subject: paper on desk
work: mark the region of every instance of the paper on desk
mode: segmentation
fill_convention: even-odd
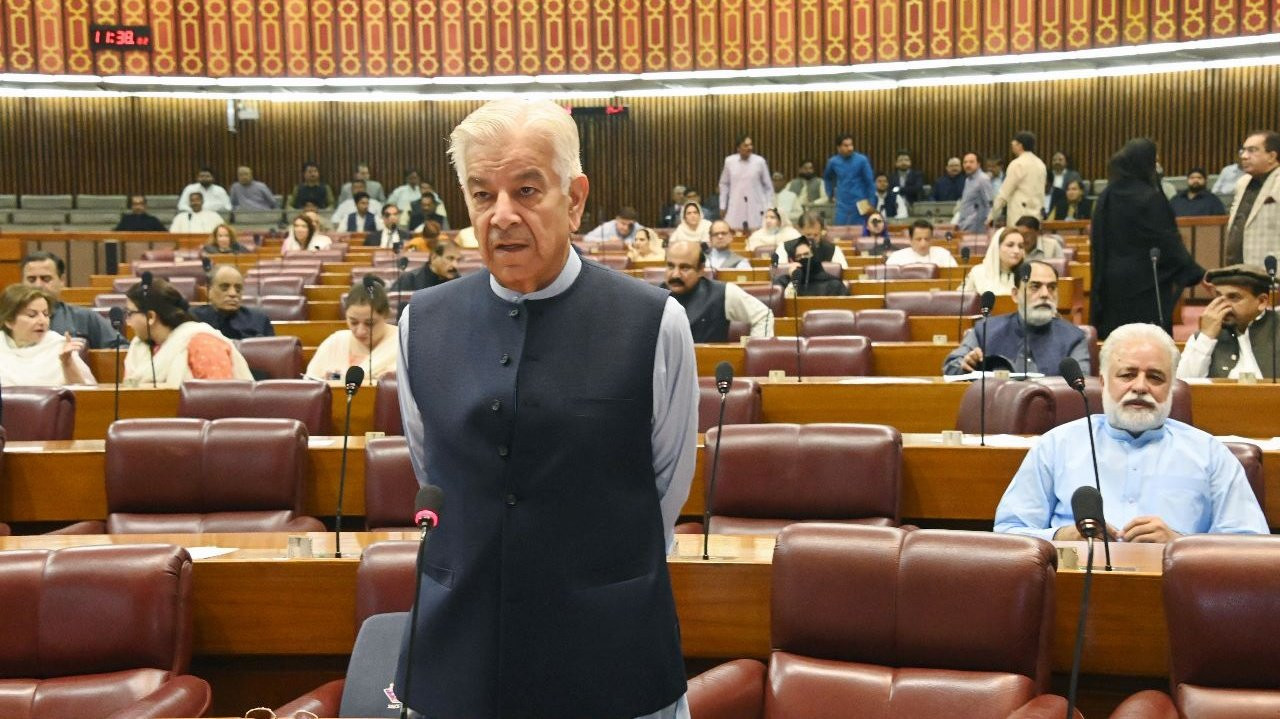
[[[974,381],[979,379],[984,373],[977,371],[955,375],[942,375],[943,382]],[[1034,372],[1027,373],[1009,372],[1008,379],[1037,379],[1045,377],[1044,373]],[[995,371],[986,371],[986,376],[991,379],[995,379]]]
[[[313,437],[308,438],[308,447],[311,448],[328,447],[333,446],[338,442],[335,439],[327,437]]]
[[[988,434],[985,438],[985,446],[1004,448],[1031,448],[1040,440],[1040,436],[1026,436],[1007,434]],[[965,435],[963,442],[964,446],[980,446],[980,437],[976,435]]]
[[[911,383],[922,384],[931,383],[932,379],[917,377],[872,376],[859,376],[840,379],[838,383],[845,384],[896,384]]]
[[[7,453],[36,453],[44,451],[44,442],[31,442],[29,443],[10,443],[5,445],[4,450]]]
[[[1271,451],[1280,450],[1280,437],[1274,437],[1270,439],[1264,439],[1244,437],[1233,435],[1226,435],[1224,436],[1216,436],[1216,439],[1223,442],[1236,442],[1254,444],[1264,451]]]
[[[1188,384],[1212,384],[1213,380],[1209,378],[1205,377],[1189,377],[1185,378],[1178,378],[1181,379]]]
[[[213,546],[199,546],[195,547],[186,547],[193,560],[198,560],[211,558],[231,553],[237,551],[237,548],[229,548]]]

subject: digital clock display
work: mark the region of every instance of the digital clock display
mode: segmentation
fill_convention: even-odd
[[[91,25],[90,30],[90,44],[92,49],[99,50],[139,50],[150,51],[152,44],[152,36],[150,26]]]

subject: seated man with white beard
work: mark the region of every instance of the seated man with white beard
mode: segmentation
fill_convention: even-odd
[[[1056,375],[1062,358],[1070,356],[1076,360],[1085,374],[1091,371],[1088,345],[1083,330],[1060,318],[1058,311],[1057,271],[1045,262],[1031,261],[1031,275],[1026,283],[1025,294],[1020,284],[1020,272],[1014,271],[1015,289],[1012,294],[1019,311],[981,321],[965,334],[960,345],[944,359],[943,375],[956,375],[974,371],[983,365],[982,339],[985,331],[986,355],[992,358],[985,369],[1011,368],[1015,372],[1024,372],[1024,350],[1029,357],[1025,371]]]
[[[1226,446],[1209,434],[1168,417],[1172,402],[1172,388],[1179,351],[1170,337],[1157,325],[1129,324],[1113,330],[1100,352],[1104,413],[1066,423],[1046,433],[1029,452],[1000,501],[995,514],[995,531],[1062,540],[1081,540],[1075,527],[1070,498],[1079,487],[1094,484],[1088,433],[1092,433],[1096,446],[1100,482],[1109,536],[1116,541],[1165,543],[1187,533],[1269,533],[1266,519],[1238,461]]]

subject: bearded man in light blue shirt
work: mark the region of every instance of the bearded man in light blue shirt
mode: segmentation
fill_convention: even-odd
[[[1077,488],[1094,483],[1088,435],[1091,431],[1097,448],[1099,477],[1109,533],[1113,541],[1168,542],[1182,535],[1201,533],[1269,533],[1266,519],[1238,461],[1228,448],[1213,436],[1169,417],[1178,351],[1171,338],[1156,325],[1130,323],[1113,331],[1103,346],[1100,359],[1103,387],[1103,414],[1075,420],[1047,432],[1026,457],[998,505],[994,530],[1060,540],[1081,540],[1074,523],[1070,499]]]

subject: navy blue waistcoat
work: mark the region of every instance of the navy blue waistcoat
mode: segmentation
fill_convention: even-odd
[[[664,533],[652,462],[651,432],[653,363],[666,292],[586,261],[570,289],[553,298],[512,304],[493,295],[486,271],[415,293],[411,301],[407,373],[425,428],[424,446],[428,480],[445,491],[442,523],[428,539],[409,705],[429,717],[446,719],[636,717],[676,702],[685,687],[679,632],[665,556]]]
[[[1031,359],[1029,371],[1052,375],[1059,375],[1058,367],[1062,359],[1069,356],[1076,345],[1084,341],[1084,332],[1065,320],[1056,318],[1046,325],[1032,328],[1027,341],[1027,345]],[[986,356],[1000,355],[1011,361],[1015,372],[1023,372],[1023,326],[1016,312],[991,317],[986,321]],[[978,340],[983,340],[983,320],[974,325]],[[1098,368],[1091,368],[1095,373]]]
[[[684,307],[689,322],[694,343],[727,343],[730,324],[725,312],[725,286],[723,282],[701,278],[689,293],[671,295]]]

